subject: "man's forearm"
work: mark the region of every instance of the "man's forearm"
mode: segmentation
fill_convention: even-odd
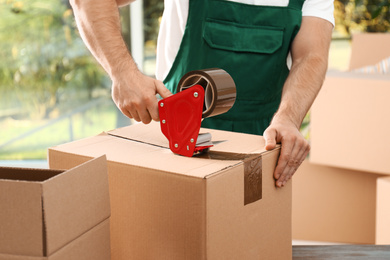
[[[74,11],[75,18],[82,38],[85,43],[93,55],[112,78],[121,73],[125,69],[137,69],[136,65],[133,61],[124,41],[121,34],[121,29],[120,20],[117,2],[114,0],[71,0],[70,2]],[[120,1],[120,4],[124,4],[125,1]]]
[[[307,17],[304,21],[300,32],[294,41],[292,48],[293,64],[289,75],[284,85],[281,104],[275,117],[289,120],[298,128],[299,128],[305,116],[317,95],[322,85],[327,70],[328,62],[328,53],[331,36],[332,25],[326,21],[311,17]]]
[[[283,90],[281,103],[277,113],[274,115],[277,117],[282,117],[289,120],[298,128],[299,128],[305,116],[321,88],[327,68],[327,63],[324,59],[313,57],[307,57],[298,64],[292,67],[288,78],[285,83]]]
[[[152,120],[159,121],[157,93],[164,98],[168,97],[171,93],[162,82],[145,75],[139,70],[132,58],[122,37],[118,7],[131,2],[131,0],[71,0],[71,4],[73,8],[78,27],[81,35],[85,43],[95,57],[111,77],[112,83],[111,91],[113,100],[122,113],[128,117],[137,121],[141,121],[146,124]]]

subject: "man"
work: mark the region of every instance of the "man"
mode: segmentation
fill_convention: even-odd
[[[179,79],[189,70],[217,67],[226,70],[235,80],[237,87],[237,99],[233,108],[227,114],[204,120],[201,126],[264,135],[267,150],[273,149],[280,142],[282,146],[281,153],[274,175],[278,187],[284,186],[308,154],[310,147],[299,131],[303,119],[321,88],[327,68],[328,53],[333,27],[333,0],[281,0],[165,0],[165,8],[159,35],[157,59],[157,79],[150,78],[140,72],[127,49],[121,35],[118,7],[128,4],[132,0],[72,0],[71,2],[79,29],[85,43],[112,79],[112,97],[119,109],[128,117],[146,124],[153,120],[159,121],[156,94],[160,94],[164,98],[172,94],[166,87],[174,92]],[[287,53],[291,53],[292,63],[290,72],[286,65]]]

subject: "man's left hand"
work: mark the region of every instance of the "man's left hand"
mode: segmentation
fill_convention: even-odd
[[[273,121],[265,131],[263,135],[265,139],[265,149],[270,150],[275,148],[277,143],[281,143],[281,153],[276,167],[274,173],[274,179],[275,177],[277,187],[283,187],[286,183],[293,175],[298,168],[305,159],[310,150],[310,146],[308,142],[293,123],[288,122],[288,120],[284,121]]]

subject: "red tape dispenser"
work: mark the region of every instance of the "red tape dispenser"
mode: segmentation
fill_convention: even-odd
[[[221,69],[208,69],[189,72],[182,77],[178,85],[178,93],[159,101],[159,110],[161,131],[169,141],[169,147],[173,153],[189,157],[204,151],[213,146],[210,133],[199,134],[201,123],[203,118],[219,115],[228,111],[234,104],[236,97],[236,89],[235,84],[231,76],[225,71]]]

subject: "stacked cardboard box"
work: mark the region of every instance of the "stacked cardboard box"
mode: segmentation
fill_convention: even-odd
[[[312,107],[311,116],[311,141],[312,149],[310,153],[310,161],[314,163],[381,174],[390,174],[390,162],[389,158],[390,150],[390,104],[389,100],[390,94],[390,75],[363,75],[350,72],[329,72],[327,76],[321,91]]]
[[[377,244],[389,244],[390,240],[389,224],[390,216],[390,208],[388,200],[390,196],[390,186],[389,177],[367,172],[328,166],[315,164],[305,161],[294,176],[293,183],[293,200],[292,229],[293,239],[304,240],[324,241],[338,243]]]
[[[390,75],[376,74],[369,75],[352,72],[328,72],[323,86],[311,110],[311,125],[310,136],[311,146],[310,159],[298,171],[294,178],[293,215],[293,238],[298,239],[348,243],[379,244],[390,244],[390,207],[388,201],[390,194],[389,176],[390,172],[390,119]],[[390,34],[380,33],[369,33],[353,35],[350,69],[355,69],[374,64],[390,56]]]
[[[144,260],[167,259],[195,259],[292,259],[291,234],[291,182],[281,189],[275,188],[273,174],[279,153],[279,148],[271,151],[265,151],[263,137],[222,131],[209,130],[216,145],[205,155],[191,158],[175,155],[167,148],[168,142],[162,134],[158,122],[147,125],[139,124],[115,130],[96,136],[55,147],[49,149],[50,168],[71,168],[80,163],[102,154],[107,154],[111,205],[111,235],[112,259],[117,260],[140,259]]]
[[[107,173],[105,156],[85,163],[68,171],[14,168],[0,167],[0,260],[7,260],[70,260],[110,260],[110,230],[109,223],[110,211]]]

